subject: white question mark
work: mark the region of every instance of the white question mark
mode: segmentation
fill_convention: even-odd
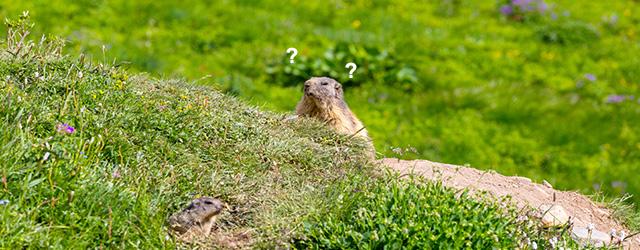
[[[353,71],[354,73],[357,68],[357,65],[355,63],[351,62],[350,62],[345,65],[345,68],[351,68],[349,72],[349,78],[353,78]]]
[[[294,57],[298,54],[298,50],[295,48],[288,48],[286,52],[288,53],[286,54],[288,54],[292,52],[293,52],[291,56],[290,57],[290,63],[293,64],[294,62]]]

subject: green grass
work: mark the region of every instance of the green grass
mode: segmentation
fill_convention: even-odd
[[[639,117],[640,49],[637,45],[640,5],[632,0],[610,2],[549,0],[557,20],[551,19],[550,14],[529,16],[521,22],[502,16],[498,10],[503,1],[442,0],[438,1],[339,1],[328,3],[316,1],[295,1],[286,4],[272,0],[250,1],[194,1],[187,5],[176,1],[39,1],[2,0],[0,4],[0,15],[13,16],[30,9],[36,21],[35,34],[50,33],[63,35],[69,42],[69,51],[73,54],[85,53],[92,61],[106,63],[115,60],[134,71],[149,72],[156,76],[185,77],[202,85],[210,85],[270,110],[291,112],[299,98],[301,81],[313,75],[329,75],[343,81],[349,105],[367,126],[379,152],[386,156],[427,159],[497,171],[504,174],[527,176],[538,181],[545,179],[558,188],[579,190],[585,193],[602,192],[612,197],[631,194],[635,203],[640,195],[640,183],[634,180],[640,161]],[[352,60],[359,64],[354,80],[348,80],[344,63]],[[609,95],[634,95],[634,101],[607,103]],[[300,52],[294,65],[290,65],[285,50],[295,46]],[[415,153],[395,154],[394,148],[416,148]],[[588,81],[585,74],[594,74],[596,81]]]
[[[38,54],[16,59],[4,52],[0,67],[0,90],[1,174],[5,181],[0,197],[11,202],[1,210],[2,247],[30,246],[48,247],[74,246],[79,248],[105,246],[121,248],[134,246],[145,248],[173,245],[165,239],[164,219],[197,195],[219,196],[233,207],[225,219],[231,229],[249,228],[258,230],[256,237],[260,241],[280,236],[280,232],[299,222],[303,215],[321,207],[323,189],[330,188],[334,181],[352,173],[366,173],[368,168],[360,153],[363,147],[331,132],[318,123],[283,123],[284,115],[261,111],[208,88],[196,87],[180,81],[156,80],[142,76],[130,76],[124,71],[68,58],[43,59]],[[68,124],[76,129],[70,134],[56,131],[59,124]]]
[[[295,242],[295,246],[301,249],[431,249],[497,249],[530,248],[533,240],[539,247],[550,247],[548,240],[554,237],[560,240],[555,247],[564,247],[579,248],[566,234],[563,230],[552,230],[544,231],[536,228],[537,223],[527,219],[519,212],[512,208],[504,209],[507,200],[497,201],[493,198],[477,194],[472,198],[465,192],[453,192],[437,183],[416,180],[404,181],[393,179],[384,182],[378,182],[364,187],[360,186],[347,188],[352,193],[350,198],[339,197],[337,203],[330,214],[323,214],[315,217],[314,223],[305,223],[305,236]],[[537,235],[530,232],[543,233]]]
[[[148,249],[186,247],[168,235],[166,219],[172,213],[179,210],[195,197],[204,195],[218,197],[229,205],[217,222],[216,232],[223,236],[249,232],[252,248],[271,248],[288,245],[316,247],[329,246],[355,247],[355,241],[338,242],[334,240],[375,233],[381,239],[374,244],[392,246],[402,240],[398,228],[412,230],[425,229],[410,239],[412,244],[447,248],[457,243],[511,248],[525,243],[512,236],[525,234],[544,246],[550,236],[561,236],[560,241],[567,242],[566,236],[553,231],[549,236],[525,223],[513,223],[517,214],[511,209],[491,201],[477,202],[462,194],[435,185],[414,180],[398,180],[397,176],[379,173],[365,156],[366,142],[336,134],[315,120],[283,121],[287,114],[264,111],[211,88],[198,86],[181,80],[164,80],[128,72],[106,64],[96,64],[86,59],[58,55],[59,44],[51,37],[42,44],[20,39],[27,30],[28,18],[19,22],[14,22],[7,39],[0,47],[0,138],[0,200],[7,204],[0,204],[0,248],[14,249],[27,248],[137,248]],[[341,230],[354,222],[359,223],[350,231]],[[374,228],[382,221],[391,229]],[[354,211],[363,211],[367,216],[360,218]],[[433,237],[448,240],[432,242]]]

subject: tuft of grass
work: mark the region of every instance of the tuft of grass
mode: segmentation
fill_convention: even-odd
[[[607,196],[601,193],[596,193],[598,194],[591,195],[590,198],[600,204],[604,204],[613,212],[612,216],[621,220],[630,230],[634,231],[640,231],[640,213],[637,212],[637,208],[635,204],[628,202],[632,197],[628,194],[624,196],[616,198],[607,197]]]
[[[401,248],[418,249],[530,249],[534,243],[541,248],[569,247],[574,248],[579,247],[571,239],[565,229],[544,230],[535,222],[531,221],[527,215],[509,205],[508,200],[496,200],[482,194],[471,196],[465,191],[455,191],[444,187],[438,182],[427,182],[419,178],[412,178],[408,180],[389,174],[381,181],[367,182],[366,185],[352,186],[346,185],[343,192],[337,196],[336,206],[331,208],[328,213],[317,215],[304,224],[304,235],[296,239],[294,245],[300,249],[377,249],[386,248],[397,249]]]

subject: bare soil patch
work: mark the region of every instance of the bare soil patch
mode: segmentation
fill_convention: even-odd
[[[612,216],[612,211],[601,204],[597,204],[587,197],[576,192],[555,190],[551,186],[535,183],[526,177],[506,176],[490,171],[484,171],[472,168],[433,162],[424,160],[416,160],[410,161],[391,158],[386,158],[379,161],[402,175],[418,174],[430,180],[439,181],[445,186],[457,189],[467,189],[471,191],[484,191],[498,197],[510,196],[515,205],[520,208],[537,208],[545,204],[553,204],[562,206],[572,218],[575,226],[586,227],[590,224],[594,225],[596,230],[609,233],[612,229],[629,231],[623,224]],[[640,236],[636,236],[625,241],[625,249],[640,249]]]

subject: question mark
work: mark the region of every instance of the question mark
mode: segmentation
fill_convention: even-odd
[[[345,68],[351,68],[349,72],[349,78],[353,78],[353,71],[354,73],[357,68],[357,65],[355,63],[351,62],[350,62],[345,65]]]
[[[290,63],[293,64],[294,62],[294,57],[298,54],[298,50],[295,48],[288,48],[286,52],[288,53],[286,54],[288,54],[292,52],[293,52],[291,56],[290,57]]]

